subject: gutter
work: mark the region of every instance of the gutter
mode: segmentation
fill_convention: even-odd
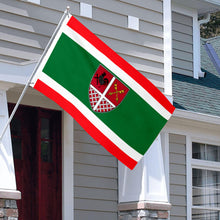
[[[220,6],[220,4],[219,0],[204,0],[205,2],[217,5],[218,6]]]
[[[210,17],[211,17],[210,13],[206,13],[208,14],[205,14],[204,19],[202,19],[198,21],[199,23],[199,25],[201,25],[209,22],[210,21]]]

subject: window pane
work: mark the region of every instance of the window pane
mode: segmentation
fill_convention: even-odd
[[[52,162],[52,146],[50,142],[46,141],[42,141],[41,144],[41,157],[42,161],[47,162]]]
[[[220,208],[220,186],[219,188],[220,182],[220,172],[216,171],[205,170],[199,169],[193,169],[192,176],[193,174],[193,179],[192,177],[193,183],[193,205],[196,206],[203,206]]]
[[[192,177],[193,183],[193,205],[199,206],[204,205],[205,205],[206,201],[205,193],[206,185],[206,172],[205,170],[197,169],[193,169],[193,179]]]
[[[22,157],[22,150],[21,139],[19,138],[12,138],[12,142],[13,156],[15,159],[20,159],[21,161]]]
[[[220,212],[218,211],[205,210],[199,209],[193,209],[192,212],[192,219],[195,220],[219,220],[220,218]]]
[[[50,137],[50,123],[49,119],[45,118],[41,118],[41,138],[44,138],[49,139]]]
[[[197,169],[193,169],[193,186],[200,187],[205,187],[206,183],[205,184],[205,179],[206,171],[205,170]]]
[[[12,141],[13,157],[16,159],[22,159],[22,152],[21,135],[21,120],[17,119],[18,118],[13,118],[13,119],[10,124],[11,133],[12,137]]]
[[[207,199],[207,203],[209,206],[220,207],[220,192],[219,188],[220,172],[214,171],[209,171],[208,169],[207,174],[207,184],[206,189]]]
[[[205,146],[204,144],[196,143],[192,143],[192,158],[197,159],[201,159],[205,160]]]
[[[220,147],[212,145],[207,145],[207,160],[214,161],[220,161],[219,158]]]
[[[21,136],[21,121],[19,119],[15,118],[14,117],[10,124],[11,132],[12,135],[17,136]]]
[[[203,144],[199,143],[192,143],[192,158],[194,159],[198,159],[212,161],[220,162],[220,146],[210,145]]]

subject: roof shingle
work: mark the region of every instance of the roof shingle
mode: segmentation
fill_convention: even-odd
[[[202,56],[201,55],[202,70],[207,73],[204,78],[195,79],[191,77],[173,73],[173,88],[174,104],[176,108],[202,113],[213,115],[220,116],[220,75],[215,68],[202,44],[206,41],[202,40],[201,48],[201,52]],[[220,37],[213,39],[209,39],[209,43],[211,43],[213,47],[216,51],[220,57]]]

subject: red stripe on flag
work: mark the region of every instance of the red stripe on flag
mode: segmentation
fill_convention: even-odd
[[[132,169],[136,166],[137,162],[131,158],[121,150],[109,139],[101,132],[75,107],[72,103],[68,101],[62,96],[46,84],[40,80],[38,79],[34,87],[34,88],[42,93],[46,96],[54,101],[67,112],[84,128],[87,133],[91,135],[94,139],[104,147],[113,155],[128,167]]]
[[[104,54],[113,62],[123,70],[131,77],[136,81],[146,90],[168,111],[172,114],[174,112],[175,108],[160,91],[160,90],[156,88],[151,82],[132,66],[102,41],[94,34],[82,24],[75,18],[72,16],[68,22],[67,25],[79,34],[89,42],[97,49]]]

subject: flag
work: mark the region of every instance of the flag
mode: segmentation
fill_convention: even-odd
[[[66,16],[61,24],[39,64],[32,79],[31,84],[33,87],[54,101],[73,117],[93,138],[129,168],[133,169],[138,162],[143,156],[174,111],[174,107],[167,99],[153,84],[89,30],[73,16]]]

